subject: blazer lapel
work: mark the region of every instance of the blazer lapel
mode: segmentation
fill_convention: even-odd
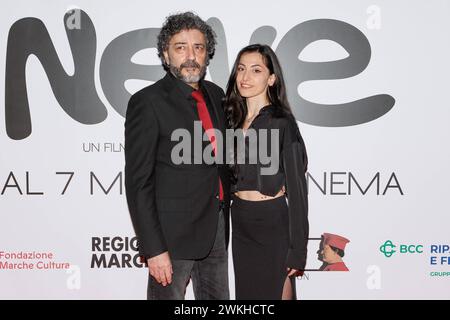
[[[189,114],[189,119],[186,120],[194,121],[198,121],[200,120],[196,111],[190,101],[185,97],[180,89],[174,81],[175,80],[170,78],[171,76],[167,73],[164,79],[164,85],[167,91],[168,97],[177,108],[181,108],[187,112],[183,112]]]
[[[186,115],[185,121],[187,128],[190,128],[192,123],[195,121],[200,121],[197,111],[193,100],[192,103],[188,98],[184,96],[182,91],[168,73],[164,79],[164,85],[168,98],[177,109],[180,108],[180,114]],[[208,85],[204,82],[203,88],[208,96],[208,99],[211,104],[212,111],[210,115],[214,128],[218,129],[224,137],[225,129],[224,120],[218,108],[222,108],[220,103],[221,101],[221,97],[214,96],[211,89],[208,89]],[[210,141],[202,141],[203,149],[210,144]],[[202,125],[202,136],[205,132]]]

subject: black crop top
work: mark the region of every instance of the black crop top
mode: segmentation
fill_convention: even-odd
[[[294,117],[290,116],[278,116],[275,106],[270,105],[262,108],[249,127],[255,130],[258,142],[261,138],[266,139],[268,152],[271,157],[271,151],[278,152],[278,170],[274,169],[274,174],[261,174],[262,170],[272,166],[257,156],[255,164],[249,164],[250,158],[248,129],[245,138],[245,163],[236,165],[235,173],[236,180],[232,187],[232,192],[248,190],[255,190],[266,195],[275,196],[285,185],[289,211],[290,248],[287,259],[287,267],[303,270],[306,264],[307,244],[309,232],[308,213],[308,199],[305,172],[306,174],[308,161],[305,145]],[[274,148],[270,136],[271,129],[278,129],[278,150]],[[260,129],[267,129],[264,135]]]

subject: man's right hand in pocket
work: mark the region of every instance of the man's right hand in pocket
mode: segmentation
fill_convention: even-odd
[[[173,272],[170,257],[168,251],[167,251],[155,256],[148,259],[147,258],[147,262],[150,274],[154,277],[156,281],[164,286],[169,285],[172,281],[172,276]]]

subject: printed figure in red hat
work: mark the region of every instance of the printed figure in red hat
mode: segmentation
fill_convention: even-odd
[[[323,237],[322,249],[320,252],[322,256],[322,259],[325,263],[323,267],[322,271],[350,271],[342,260],[346,244],[350,242],[347,238],[334,234],[329,233],[325,233],[321,236]]]

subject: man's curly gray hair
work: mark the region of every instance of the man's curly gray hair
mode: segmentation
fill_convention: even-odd
[[[167,50],[169,42],[172,36],[184,30],[196,29],[204,34],[206,42],[206,50],[207,52],[206,65],[209,65],[209,60],[213,57],[216,43],[216,35],[210,26],[197,15],[191,12],[185,12],[168,16],[165,21],[157,38],[157,43],[158,55],[162,62],[163,66],[167,69],[167,65],[165,61],[163,52]]]

